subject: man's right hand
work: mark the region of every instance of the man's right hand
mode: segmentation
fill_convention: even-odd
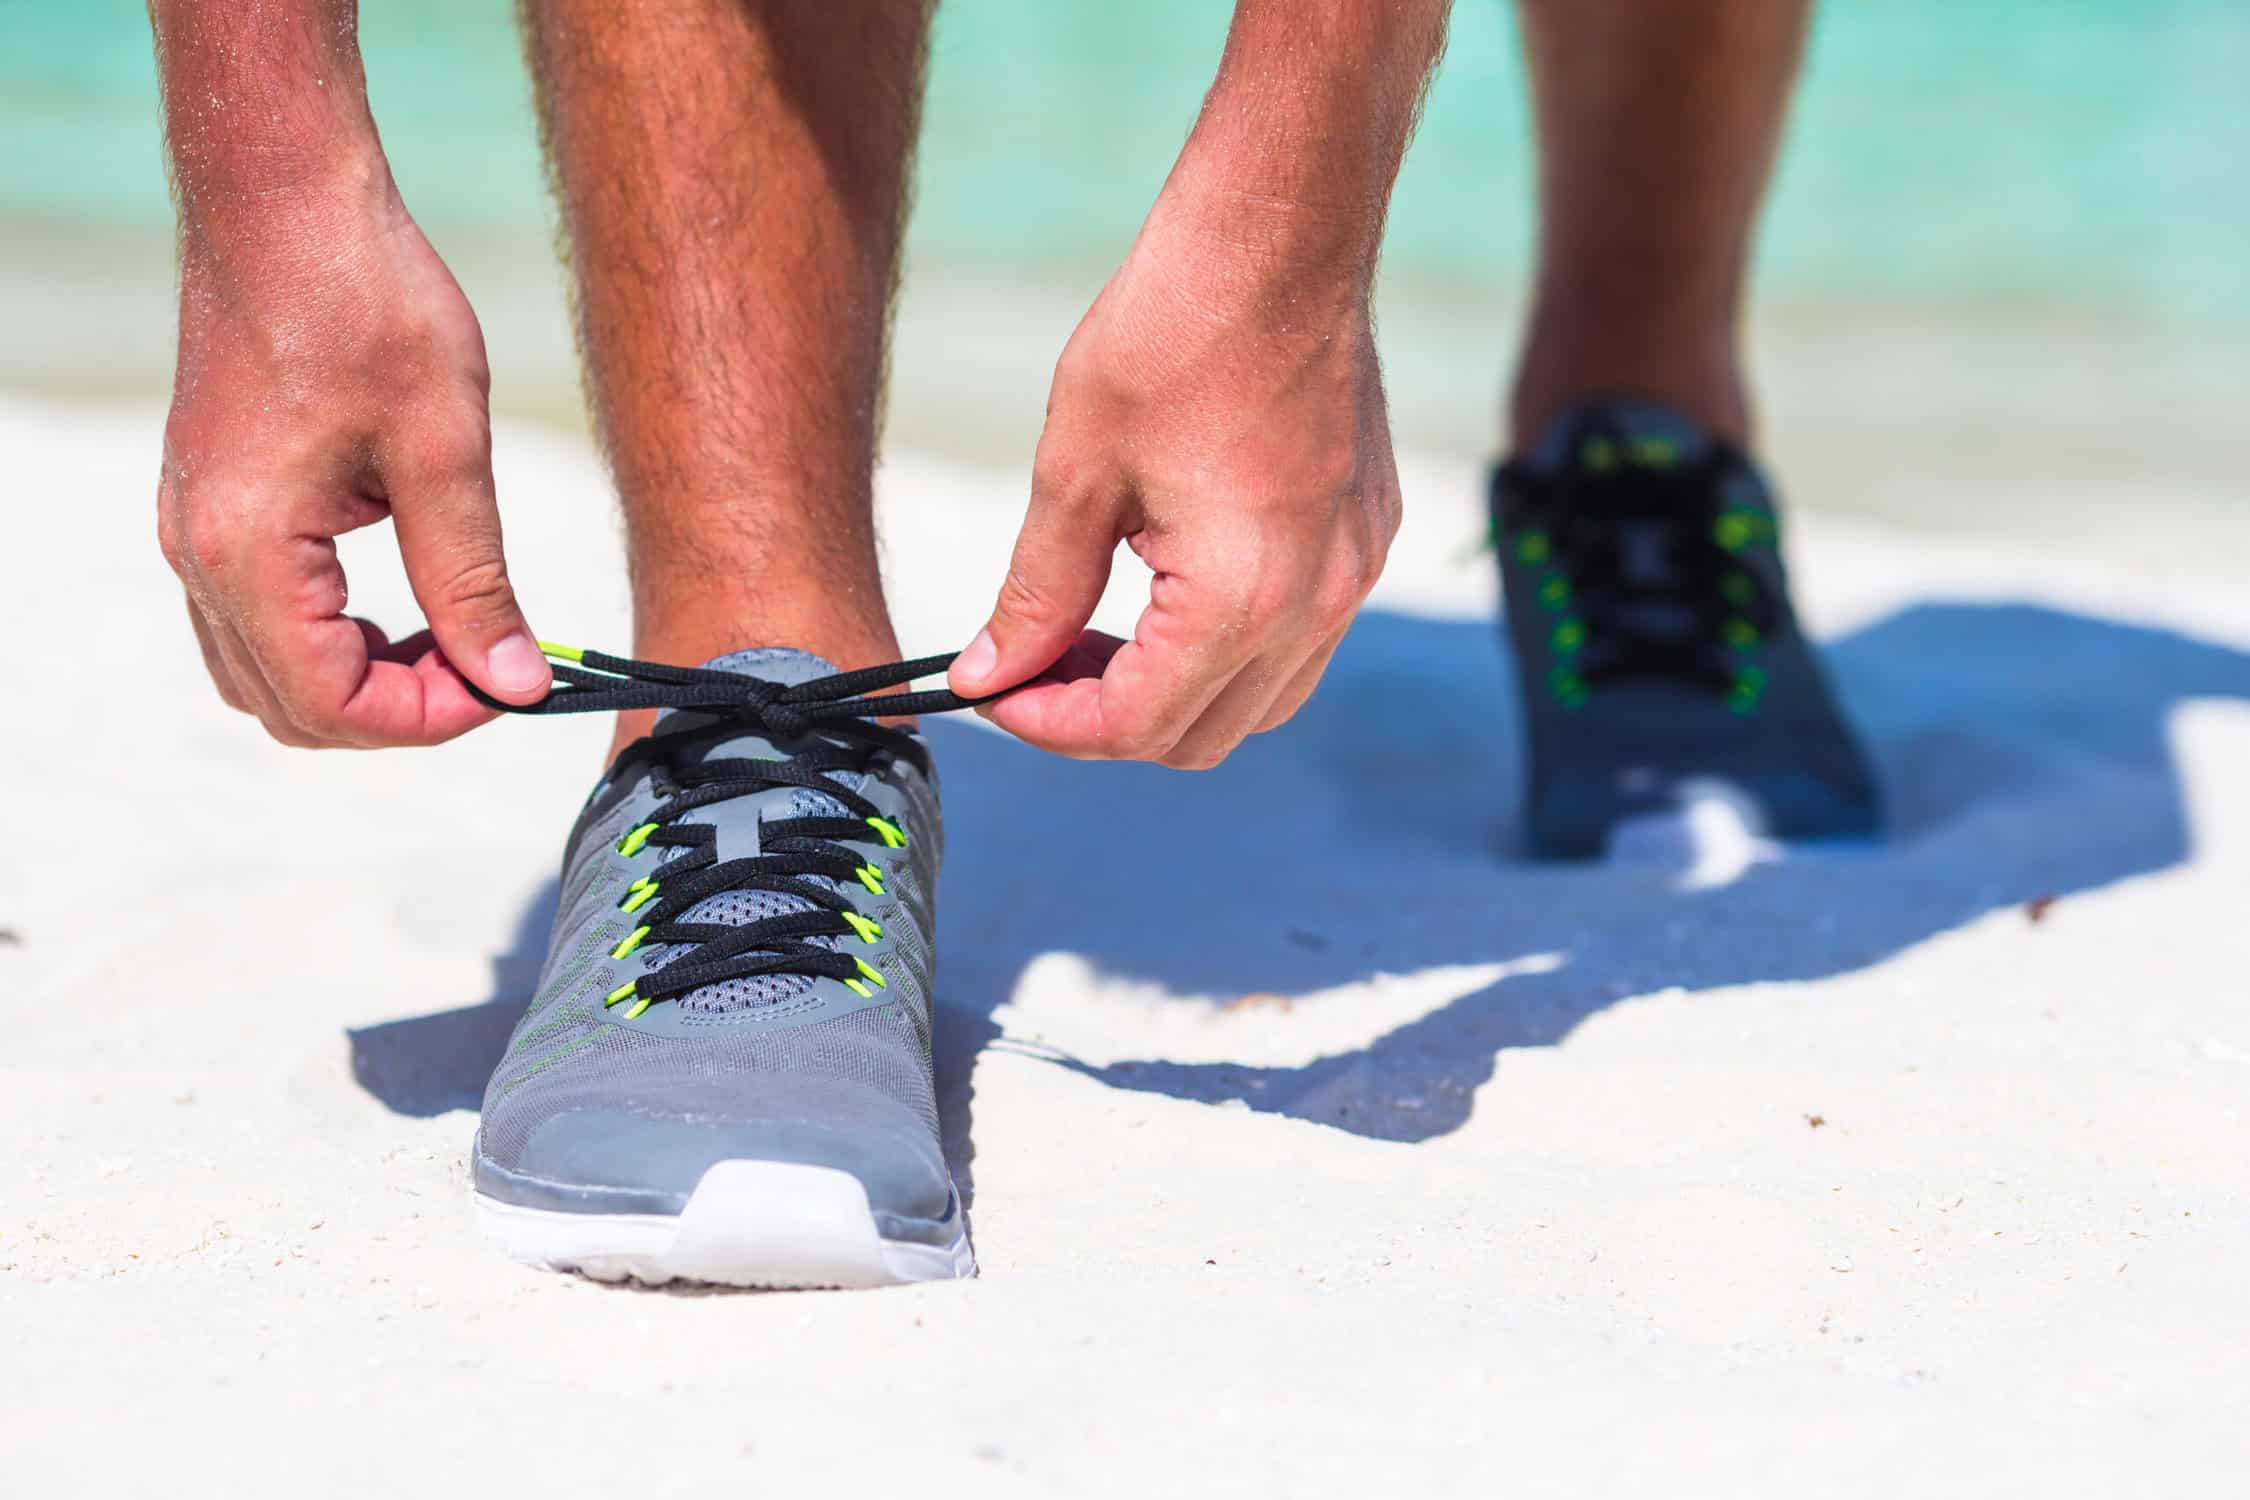
[[[425,745],[446,740],[494,716],[465,689],[464,678],[508,703],[535,702],[549,687],[550,671],[517,605],[506,570],[490,460],[489,379],[481,331],[460,288],[399,201],[379,160],[332,186],[276,190],[229,210],[239,234],[183,234],[179,358],[158,497],[161,547],[182,582],[205,660],[223,698],[285,744],[313,747]],[[347,587],[333,538],[390,516],[409,580],[429,627],[397,641],[346,611]]]

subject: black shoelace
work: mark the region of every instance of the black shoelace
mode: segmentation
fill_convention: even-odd
[[[471,689],[487,706],[525,715],[668,708],[706,717],[644,738],[628,753],[654,760],[666,798],[616,846],[627,857],[652,847],[683,850],[634,883],[619,905],[640,923],[610,954],[620,960],[644,945],[686,944],[678,957],[609,994],[606,1004],[629,1003],[628,1016],[715,982],[783,973],[833,978],[868,996],[886,983],[879,970],[825,939],[878,940],[881,926],[858,912],[840,888],[863,887],[876,897],[886,895],[881,868],[849,846],[906,847],[906,831],[881,817],[876,806],[838,778],[872,771],[891,758],[930,772],[927,750],[911,732],[877,723],[877,717],[946,712],[985,703],[946,691],[882,692],[947,670],[953,656],[927,657],[787,685],[733,672],[653,663],[542,643],[554,667],[555,687],[538,703],[515,707]],[[841,805],[846,814],[763,819],[755,857],[720,860],[713,826],[678,821],[697,808],[780,787],[804,788]],[[712,895],[760,890],[799,899],[804,909],[738,925],[682,920]],[[702,751],[747,731],[786,751],[780,759],[711,758]]]
[[[1740,554],[1775,542],[1773,515],[1766,509],[1724,499],[1725,478],[1741,461],[1721,444],[1691,462],[1635,462],[1632,441],[1617,433],[1586,437],[1573,461],[1551,473],[1511,463],[1502,477],[1515,498],[1504,547],[1539,572],[1539,602],[1554,616],[1555,646],[1570,661],[1557,692],[1566,699],[1604,681],[1650,677],[1688,682],[1753,706],[1764,675],[1745,659],[1781,622],[1781,612],[1771,586]],[[1588,452],[1607,456],[1607,463],[1585,461]]]

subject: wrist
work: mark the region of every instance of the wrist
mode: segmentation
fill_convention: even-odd
[[[223,277],[230,282],[279,282],[300,266],[310,274],[345,261],[349,253],[375,242],[401,224],[411,223],[379,146],[371,136],[365,143],[334,141],[323,151],[240,149],[225,163],[209,163],[192,190],[183,178],[179,192],[180,246],[184,283],[190,276]]]
[[[1443,45],[1449,0],[1338,0],[1312,7],[1295,0],[1239,0],[1221,66],[1191,135],[1159,199],[1152,221],[1203,238],[1203,252],[1250,279],[1313,291],[1324,286],[1363,294],[1373,275],[1391,189],[1416,122],[1425,86]]]

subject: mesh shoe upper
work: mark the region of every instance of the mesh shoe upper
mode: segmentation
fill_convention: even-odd
[[[637,881],[656,879],[687,851],[646,846],[626,854],[630,833],[671,795],[680,758],[778,760],[787,750],[756,734],[712,720],[710,732],[655,754],[648,740],[626,752],[590,801],[568,842],[550,951],[535,994],[487,1088],[474,1162],[480,1190],[530,1207],[675,1213],[712,1162],[739,1157],[833,1166],[859,1176],[888,1231],[949,1216],[952,1190],[940,1149],[930,1063],[933,896],[943,845],[936,787],[906,758],[884,755],[838,779],[905,835],[903,845],[866,851],[883,891],[814,877],[871,921],[880,936],[806,939],[846,949],[883,978],[879,986],[789,971],[723,979],[638,1010],[604,1002],[628,982],[683,960],[691,944],[653,944],[613,957],[641,919],[623,908]],[[763,825],[790,817],[835,816],[843,806],[812,787],[779,786],[697,807],[674,821],[709,826],[718,860],[756,858]],[[682,920],[731,928],[813,907],[811,902],[767,889],[717,892],[692,906]],[[799,651],[761,650],[718,658],[709,667],[788,683],[828,675],[828,665]],[[658,723],[659,734],[696,726],[672,713]]]

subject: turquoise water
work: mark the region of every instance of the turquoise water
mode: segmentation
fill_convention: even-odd
[[[2250,5],[2241,0],[1855,0],[1826,7],[1764,245],[1767,295],[1824,301],[2064,308],[2177,322],[2250,319]],[[953,0],[938,21],[913,252],[917,265],[1029,278],[1114,262],[1167,167],[1214,62],[1227,8],[1214,0]],[[128,0],[0,0],[0,233],[158,235],[167,223],[151,62],[142,9]],[[442,244],[515,242],[549,222],[507,0],[365,0],[366,49],[378,116],[409,200]],[[1495,0],[1462,0],[1449,55],[1395,205],[1388,267],[1395,279],[1442,288],[1518,276],[1530,249],[1528,134],[1510,16]]]

